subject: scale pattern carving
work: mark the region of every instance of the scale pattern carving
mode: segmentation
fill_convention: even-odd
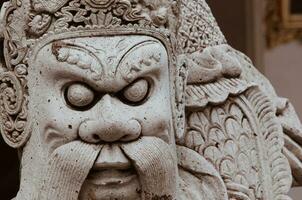
[[[257,87],[251,86],[247,91],[235,97],[229,97],[225,102],[218,105],[211,105],[199,111],[193,111],[188,114],[187,127],[187,131],[184,141],[186,146],[193,149],[202,155],[215,166],[225,181],[230,199],[290,199],[286,194],[290,187],[292,179],[288,163],[281,151],[283,144],[282,130],[276,119],[275,112],[273,108],[272,103]]]
[[[241,196],[247,195],[248,197],[255,192],[257,199],[261,197],[261,193],[259,174],[260,169],[256,145],[255,134],[246,115],[237,103],[232,100],[228,100],[224,105],[212,107],[208,107],[202,111],[198,112],[194,112],[189,116],[188,123],[189,130],[186,136],[186,145],[194,149],[205,157],[209,161],[213,164],[220,173],[226,183],[229,187],[229,193],[232,193],[231,186],[237,185],[243,190]],[[250,192],[252,189],[254,192]]]

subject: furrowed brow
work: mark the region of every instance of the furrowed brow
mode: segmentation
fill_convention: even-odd
[[[154,41],[150,40],[151,41],[145,41],[137,44],[127,51],[120,60],[115,72],[116,75],[119,71],[123,77],[127,82],[131,82],[134,79],[145,74],[160,70],[159,69],[158,66],[162,56],[160,52],[152,51],[147,51],[140,48],[146,47],[150,45],[157,45],[158,43]],[[130,59],[128,58],[132,56],[130,55],[135,55],[135,53],[142,53],[140,52],[144,51],[147,53],[143,56],[141,56],[139,60],[136,60]]]
[[[59,62],[64,62],[78,67],[81,69],[85,70],[89,70],[92,74],[92,78],[95,80],[99,80],[104,73],[105,67],[103,63],[98,57],[95,53],[83,46],[77,44],[69,43],[61,41],[57,41],[52,44],[52,52],[53,54]]]

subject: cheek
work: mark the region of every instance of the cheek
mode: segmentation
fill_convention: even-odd
[[[34,124],[33,124],[38,131],[42,141],[48,146],[52,149],[66,143],[70,142],[74,140],[78,137],[77,131],[80,124],[83,121],[88,118],[88,114],[84,112],[77,112],[72,110],[66,105],[64,100],[60,92],[60,90],[53,86],[51,87],[49,86],[47,90],[43,87],[36,86],[35,91],[30,94],[30,101],[29,112],[32,116]],[[47,83],[44,84],[47,85]]]
[[[162,96],[162,98],[158,98],[153,102],[140,111],[140,117],[142,128],[142,135],[147,136],[154,136],[159,137],[169,142],[170,139],[169,139],[172,134],[171,124],[172,122],[172,114],[170,102],[169,98],[165,98],[165,96]],[[141,111],[143,110],[144,112]]]
[[[172,117],[173,119],[171,104],[169,84],[166,77],[166,73],[163,73],[161,78],[159,82],[155,81],[155,87],[154,85],[155,90],[153,91],[149,100],[139,108],[138,107],[137,113],[139,113],[139,119],[141,123],[142,127],[142,136],[152,136],[159,137],[165,141],[169,143],[174,136],[172,129]]]

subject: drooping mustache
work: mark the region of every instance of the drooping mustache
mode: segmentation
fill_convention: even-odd
[[[75,141],[61,146],[54,151],[51,155],[46,169],[44,178],[43,183],[39,192],[38,199],[41,200],[77,200],[81,187],[93,165],[101,149],[101,145],[96,145],[84,143],[80,141]]]
[[[52,152],[44,171],[43,183],[37,193],[31,195],[33,200],[78,200],[80,191],[102,148],[102,145],[88,144],[81,141],[74,141],[58,147]],[[133,163],[134,166],[138,174],[141,185],[142,200],[164,199],[171,200],[176,199],[177,177],[177,162],[176,155],[171,146],[158,137],[143,137],[138,140],[128,143],[119,144],[120,147]],[[15,199],[19,200],[23,199],[20,194],[20,197]]]
[[[120,145],[121,147],[128,157],[132,160],[135,167],[138,173],[141,184],[142,190],[142,199],[144,200],[163,199],[172,200],[176,199],[177,185],[177,161],[175,153],[173,153],[172,147],[161,139],[154,137],[143,137],[138,140],[134,142]]]

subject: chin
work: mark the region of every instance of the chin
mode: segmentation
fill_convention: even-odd
[[[88,177],[86,181],[84,183],[79,196],[79,200],[140,200],[141,198],[141,189],[139,181],[139,180],[136,175],[135,177],[130,180],[126,183],[113,183],[103,184],[102,185],[101,180],[95,181],[94,179],[93,181]]]

